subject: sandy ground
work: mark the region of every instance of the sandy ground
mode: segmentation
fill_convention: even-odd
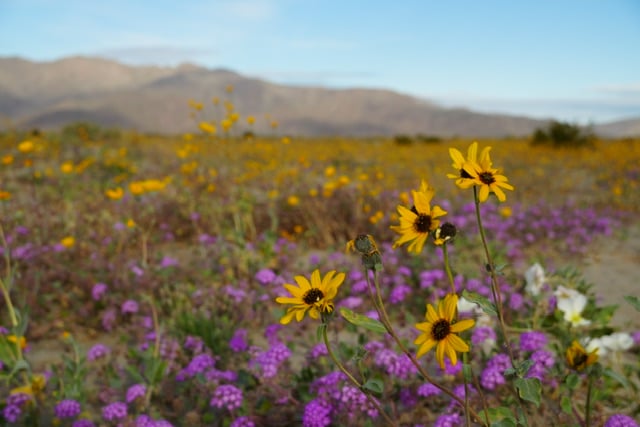
[[[618,304],[619,306],[612,321],[613,325],[618,326],[629,332],[640,330],[640,313],[622,298],[627,295],[632,295],[640,297],[640,222],[625,228],[622,238],[613,238],[601,239],[585,259],[583,266],[578,266],[587,281],[595,285],[594,290],[601,299],[603,305]]]

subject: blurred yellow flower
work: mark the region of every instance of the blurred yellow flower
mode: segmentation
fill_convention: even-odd
[[[230,84],[226,86],[225,91],[228,93],[233,93],[234,89],[234,86],[231,84]]]
[[[136,224],[134,220],[130,218],[129,218],[126,223],[126,225],[128,228],[132,228],[136,227]]]
[[[199,123],[199,129],[204,132],[209,134],[213,134],[216,133],[216,128],[214,124],[208,122],[204,122],[204,121]]]
[[[19,345],[21,349],[25,349],[27,344],[26,339],[24,336],[20,336],[19,338],[15,335],[12,334],[7,336],[7,341],[12,343],[15,344],[19,344]]]
[[[298,197],[294,195],[292,195],[288,197],[287,200],[288,205],[292,206],[296,206],[299,205],[300,201]]]
[[[270,125],[272,129],[277,129],[279,124],[278,123],[277,121],[272,121]]]
[[[566,352],[566,357],[567,363],[569,367],[577,371],[581,371],[585,368],[597,362],[598,358],[598,348],[588,353],[578,341],[574,340],[571,345]]]
[[[2,157],[2,164],[7,165],[9,165],[13,163],[14,159],[15,158],[11,155],[6,155]]]
[[[248,125],[253,125],[255,122],[255,117],[253,116],[248,116],[246,119]]]
[[[118,200],[122,198],[124,194],[124,192],[122,188],[121,187],[117,187],[113,189],[106,189],[105,194],[109,199],[114,200]]]
[[[7,200],[11,198],[11,193],[7,191],[0,190],[0,200]]]
[[[60,169],[64,174],[68,174],[72,173],[74,169],[74,165],[73,162],[69,161],[65,161],[61,166]]]
[[[500,215],[505,218],[508,218],[512,216],[513,212],[512,213],[512,208],[509,206],[503,206],[499,211]]]
[[[134,181],[129,184],[129,189],[132,194],[136,195],[140,195],[149,192],[154,192],[161,191],[165,189],[170,180],[166,179],[165,180],[149,179],[150,180]]]
[[[230,130],[233,124],[232,120],[228,119],[225,119],[221,121],[221,125],[224,131],[226,132]]]
[[[325,168],[324,173],[326,177],[332,177],[336,172],[336,168],[333,166],[327,166],[329,167]]]
[[[60,243],[61,245],[67,248],[73,247],[75,244],[75,238],[72,236],[68,236],[64,238],[60,241]]]
[[[281,143],[287,145],[285,144],[290,144],[291,141],[290,138],[285,136],[286,137],[282,137],[281,142]]]
[[[18,150],[22,153],[28,153],[34,151],[35,147],[35,145],[32,141],[28,140],[26,140],[21,142],[18,146]]]

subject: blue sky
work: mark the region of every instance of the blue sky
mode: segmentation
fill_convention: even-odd
[[[222,67],[278,83],[334,87],[365,87],[386,88],[428,99],[447,106],[464,106],[480,111],[501,112],[538,117],[552,117],[581,123],[640,117],[640,1],[636,0],[450,0],[395,1],[359,0],[153,0],[111,0],[107,2],[71,0],[0,0],[0,56],[18,56],[37,61],[48,61],[71,55],[103,56],[131,64],[175,65],[186,61],[212,68]]]

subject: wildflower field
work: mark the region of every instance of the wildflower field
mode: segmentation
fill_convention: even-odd
[[[0,321],[0,425],[57,426],[460,426],[635,426],[640,416],[639,268],[626,282],[628,298],[609,306],[601,298],[611,283],[591,283],[580,273],[586,257],[637,229],[640,206],[640,140],[597,141],[593,148],[569,149],[533,146],[525,139],[416,141],[401,144],[391,139],[319,139],[286,137],[273,121],[268,137],[233,130],[241,120],[249,130],[256,120],[230,117],[215,125],[198,119],[201,107],[194,103],[194,133],[176,138],[120,132],[90,132],[85,125],[65,133],[5,133],[0,136],[0,247],[2,251]],[[618,309],[631,314],[611,322]]]

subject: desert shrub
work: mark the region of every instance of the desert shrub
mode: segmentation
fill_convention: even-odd
[[[559,148],[562,147],[572,148],[593,147],[596,136],[589,128],[583,128],[578,125],[553,120],[545,129],[538,128],[533,132],[531,143],[534,145],[548,145]]]

